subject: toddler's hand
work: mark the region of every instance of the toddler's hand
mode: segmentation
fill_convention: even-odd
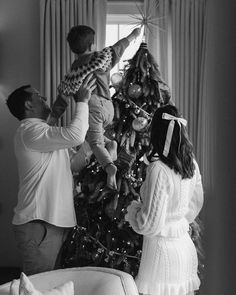
[[[127,38],[129,41],[130,42],[131,42],[139,36],[141,32],[141,28],[135,28],[127,37]]]
[[[136,28],[132,31],[131,35],[132,33],[135,37],[136,38],[140,35],[141,31],[141,28]]]

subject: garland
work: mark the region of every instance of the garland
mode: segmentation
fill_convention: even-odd
[[[123,256],[128,258],[132,258],[135,259],[140,260],[140,257],[132,255],[131,255],[124,253],[120,253],[116,251],[112,250],[108,250],[108,248],[103,245],[100,241],[92,236],[88,233],[86,233],[85,236],[87,238],[91,241],[92,241],[97,244],[97,245],[101,247],[103,253],[104,252],[105,252],[107,256],[114,256],[112,255]],[[84,232],[86,232],[86,228],[78,226],[76,226],[76,230],[81,233]],[[141,251],[138,253],[141,254]]]

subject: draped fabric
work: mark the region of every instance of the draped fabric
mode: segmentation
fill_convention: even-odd
[[[87,25],[93,28],[96,32],[95,39],[95,43],[98,50],[102,49],[105,45],[106,19],[107,0],[40,0],[40,50],[41,54],[40,59],[40,91],[50,100],[50,105],[55,101],[57,94],[57,87],[64,76],[70,67],[75,57],[71,51],[66,40],[67,35],[71,27],[75,25]],[[71,119],[74,108],[74,103],[72,99],[60,123],[65,126]]]
[[[199,133],[198,130],[202,132],[204,128],[204,122],[202,119],[204,108],[203,98],[201,94],[201,86],[203,70],[202,70],[204,55],[204,33],[205,11],[205,0],[173,0],[172,12],[173,16],[172,21],[172,57],[173,61],[172,76],[172,89],[175,102],[183,114],[188,120],[188,129],[195,148],[198,146],[198,140],[203,134]],[[199,161],[199,150],[195,149]]]
[[[188,128],[190,136],[195,148],[195,153],[201,169],[206,166],[206,161],[205,157],[207,146],[205,142],[206,138],[206,116],[205,103],[203,99],[204,75],[205,35],[205,28],[206,0],[144,0],[144,5],[146,13],[154,19],[158,17],[154,22],[158,25],[160,29],[153,28],[155,26],[150,26],[151,30],[147,30],[146,39],[150,50],[160,65],[160,70],[163,77],[171,88],[173,101],[183,115],[188,121]]]
[[[171,0],[162,0],[158,1],[154,0],[144,0],[144,14],[151,19],[152,24],[145,30],[145,41],[147,42],[148,48],[150,52],[155,58],[159,64],[162,77],[172,89],[171,85],[172,81],[171,77],[172,67],[172,61],[171,48],[172,44],[171,39],[171,30],[170,23],[171,17],[170,13],[171,5]]]

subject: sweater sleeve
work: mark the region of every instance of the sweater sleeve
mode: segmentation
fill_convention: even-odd
[[[66,109],[68,105],[69,101],[69,97],[63,96],[65,95],[58,94],[56,99],[54,103],[53,102],[52,110],[47,122],[48,124],[48,125],[52,126],[56,124],[58,121],[58,120],[62,115]]]
[[[113,51],[112,59],[112,63],[111,67],[114,67],[120,60],[125,50],[129,45],[130,44],[128,39],[127,38],[123,38],[117,42],[112,46],[111,47]]]
[[[189,223],[192,223],[195,219],[199,213],[203,205],[203,189],[202,185],[201,176],[197,162],[196,161],[194,162],[195,166],[195,174],[193,180],[192,190],[190,193],[190,198],[189,203],[188,210],[185,217]]]
[[[134,231],[140,234],[147,236],[153,236],[158,234],[163,228],[165,224],[167,210],[168,196],[170,192],[170,187],[168,177],[163,167],[162,167],[156,162],[148,166],[147,176],[141,188],[141,197],[143,201],[141,204],[141,202],[133,201],[129,207],[128,205],[126,219],[130,224]]]

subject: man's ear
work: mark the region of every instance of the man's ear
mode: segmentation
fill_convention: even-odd
[[[89,45],[91,46],[90,47],[89,50],[93,52],[94,51],[96,51],[97,47],[96,49],[96,45],[97,44],[93,43]]]
[[[25,101],[25,109],[28,110],[32,110],[32,102],[30,100],[26,100],[28,101]]]

